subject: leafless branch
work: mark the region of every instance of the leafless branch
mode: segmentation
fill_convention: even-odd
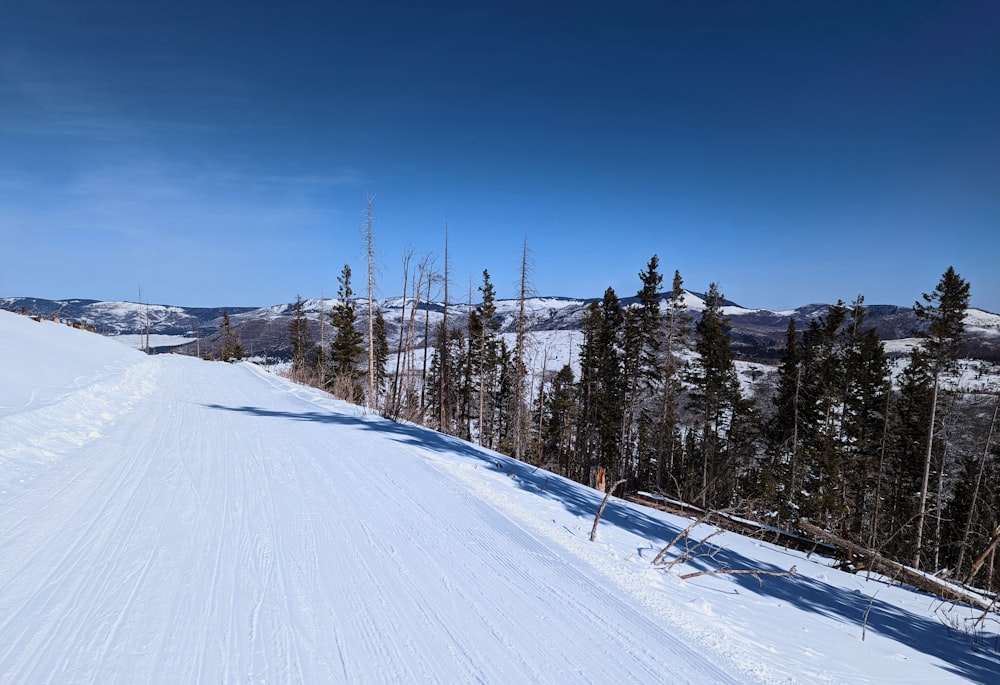
[[[760,576],[769,576],[790,577],[796,574],[796,567],[792,566],[789,571],[785,572],[756,570],[748,569],[722,569],[708,570],[696,572],[679,576],[680,579],[685,580],[707,575],[749,575],[760,581]]]
[[[597,527],[609,499],[616,488],[620,485],[626,482],[627,479],[622,479],[617,481],[608,489],[595,517],[590,537],[590,541],[593,542],[596,537]]]

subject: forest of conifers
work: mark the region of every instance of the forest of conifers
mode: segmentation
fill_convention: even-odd
[[[949,574],[984,588],[1000,586],[995,555],[1000,526],[1000,452],[993,443],[1000,396],[960,391],[955,381],[971,287],[950,267],[914,307],[923,327],[903,371],[893,378],[883,344],[867,321],[863,298],[834,305],[800,332],[789,318],[786,345],[771,382],[741,388],[718,287],[710,285],[700,317],[687,310],[679,272],[666,289],[655,255],[639,274],[638,290],[626,307],[611,287],[587,308],[577,366],[548,370],[532,383],[524,358],[529,335],[524,320],[527,268],[522,264],[520,321],[515,336],[500,335],[493,285],[486,270],[477,292],[481,301],[459,320],[449,319],[447,289],[440,323],[428,331],[429,319],[417,316],[419,303],[433,280],[442,281],[423,262],[412,279],[411,315],[400,323],[398,340],[389,340],[377,305],[360,321],[348,266],[340,273],[337,303],[328,316],[329,341],[313,341],[299,298],[290,328],[293,377],[369,407],[392,419],[412,421],[479,444],[593,486],[601,470],[609,483],[625,480],[619,492],[652,492],[714,510],[732,510],[749,519],[791,531],[803,517],[857,544],[918,569]]]

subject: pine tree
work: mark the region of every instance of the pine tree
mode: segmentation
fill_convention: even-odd
[[[927,330],[920,333],[925,356],[932,379],[932,399],[918,514],[913,566],[920,568],[927,508],[926,504],[936,429],[941,417],[937,417],[938,398],[941,378],[957,369],[958,355],[963,342],[964,320],[970,297],[970,285],[956,273],[953,267],[949,266],[933,292],[922,296],[924,303],[917,301],[914,305],[914,314],[927,324]]]
[[[697,447],[700,460],[700,486],[696,496],[704,507],[719,494],[724,478],[737,475],[724,469],[727,456],[726,439],[738,412],[743,409],[742,399],[728,332],[729,322],[721,313],[724,300],[716,284],[711,283],[705,299],[705,308],[696,327],[695,349],[699,356],[689,379],[694,387],[690,395],[690,403],[698,418],[701,439]]]
[[[428,407],[437,421],[437,430],[445,434],[459,435],[459,420],[461,383],[456,381],[462,378],[462,368],[465,362],[465,346],[462,332],[457,329],[447,328],[443,320],[435,329],[435,342],[428,375]]]
[[[599,412],[600,378],[600,354],[598,338],[601,326],[601,311],[598,302],[592,301],[588,305],[582,321],[582,329],[583,341],[580,347],[579,360],[581,375],[578,385],[579,415],[577,425],[576,451],[575,480],[592,486],[593,474],[598,451],[597,442],[597,424]]]
[[[222,341],[220,353],[220,357],[222,361],[229,362],[241,360],[244,356],[244,352],[239,333],[232,328],[228,311],[224,309],[223,316],[223,322],[221,326]]]
[[[777,371],[778,384],[772,401],[775,411],[767,426],[768,459],[763,470],[762,494],[771,506],[778,508],[783,521],[789,521],[793,515],[788,507],[791,503],[791,493],[795,492],[798,483],[797,472],[800,441],[799,431],[800,423],[799,419],[803,370],[802,357],[794,318],[789,316],[784,353]]]
[[[312,340],[304,310],[302,297],[298,294],[293,307],[293,317],[289,325],[289,341],[292,348],[292,377],[303,381],[306,374],[308,354],[312,346]]]
[[[544,407],[541,436],[543,462],[554,461],[559,467],[559,473],[572,478],[578,478],[578,474],[572,472],[573,454],[574,423],[576,410],[576,392],[572,368],[567,363],[553,377],[548,385]]]
[[[500,368],[500,358],[497,341],[497,332],[500,324],[496,319],[495,291],[488,270],[483,270],[483,284],[478,289],[482,297],[482,301],[475,311],[475,317],[470,328],[470,342],[474,345],[475,368],[478,379],[478,389],[477,393],[479,422],[477,434],[478,444],[490,447],[494,446],[495,432],[495,417]]]
[[[359,403],[363,401],[364,392],[360,382],[362,372],[359,367],[364,351],[362,334],[356,329],[356,312],[351,285],[351,267],[346,263],[338,279],[338,302],[332,309],[330,316],[336,336],[331,344],[330,357],[334,379],[334,392],[342,398]]]
[[[625,392],[621,437],[623,464],[622,477],[642,475],[640,482],[645,486],[650,484],[654,470],[651,464],[656,458],[651,416],[660,414],[654,406],[659,397],[658,387],[662,382],[661,351],[663,334],[660,308],[662,276],[658,271],[658,257],[653,255],[639,277],[642,285],[637,294],[637,304],[626,311],[622,345],[623,349],[622,362]],[[646,427],[640,434],[640,424]]]
[[[625,315],[615,291],[609,287],[600,303],[590,302],[583,320],[583,342],[580,348],[581,377],[578,384],[579,418],[577,425],[576,452],[578,463],[575,469],[580,475],[581,482],[594,485],[595,469],[605,469],[609,481],[617,480],[625,470],[622,458],[622,423],[625,412],[625,380],[623,375],[621,338]]]
[[[841,332],[849,312],[841,299],[830,307],[825,317],[813,318],[805,331],[801,345],[803,370],[798,409],[800,442],[796,484],[791,491],[800,514],[832,526],[839,524],[846,512],[842,493],[844,462],[841,437],[845,382],[844,357]]]
[[[662,377],[659,424],[656,431],[656,455],[655,486],[658,491],[663,488],[664,475],[667,471],[676,482],[675,461],[684,451],[678,447],[680,441],[680,431],[678,419],[678,413],[681,402],[682,388],[680,373],[682,366],[680,352],[687,347],[690,320],[687,313],[682,279],[679,271],[675,270],[667,309],[664,342],[664,354],[661,368]]]
[[[380,406],[386,390],[387,372],[386,367],[389,355],[389,345],[385,320],[380,307],[376,306],[372,329],[373,340],[371,344],[372,350],[371,358],[374,364],[372,374],[374,381],[374,392],[375,396],[373,401],[375,406]]]
[[[621,427],[625,410],[625,384],[622,361],[623,353],[620,337],[626,315],[613,288],[608,287],[603,299],[597,310],[598,314],[593,322],[592,339],[589,343],[591,350],[588,354],[595,370],[592,414],[590,418],[596,429],[596,466],[605,468],[610,481],[623,477],[622,442]]]
[[[868,541],[873,535],[879,504],[875,497],[881,492],[880,487],[882,475],[880,465],[888,418],[887,413],[890,384],[889,366],[883,345],[874,327],[866,327],[865,322],[867,312],[863,305],[864,298],[859,295],[852,306],[851,324],[845,328],[842,334],[844,351],[844,394],[842,414],[841,440],[844,459],[844,482],[842,487],[844,506],[848,512],[848,529],[855,539]]]
[[[892,412],[891,442],[888,456],[889,466],[886,472],[889,478],[883,505],[884,509],[879,539],[886,541],[883,548],[896,559],[912,559],[915,551],[916,528],[915,524],[918,517],[922,469],[927,448],[928,426],[931,416],[933,378],[921,347],[913,347],[908,364],[899,377],[897,397]],[[936,454],[941,447],[938,443],[932,449]]]

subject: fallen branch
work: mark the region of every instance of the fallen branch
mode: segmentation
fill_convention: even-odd
[[[787,577],[794,576],[796,572],[796,567],[792,566],[787,572],[771,571],[765,571],[749,569],[720,569],[700,571],[679,576],[680,580],[685,580],[707,575],[749,575],[760,581],[760,576],[772,576]]]
[[[966,583],[971,583],[975,576],[978,572],[987,558],[997,547],[1000,542],[1000,527],[998,527],[996,533],[986,547],[973,563],[971,568],[966,578]]]
[[[654,558],[650,564],[657,565],[670,549],[682,538],[687,538],[690,532],[698,525],[704,522],[710,516],[711,512],[706,511],[703,515],[690,523],[686,528],[681,531],[669,542],[661,550]]]
[[[949,601],[962,603],[986,611],[990,611],[990,605],[973,596],[963,593],[931,576],[926,575],[899,563],[885,558],[874,551],[863,547],[823,529],[801,518],[797,525],[804,531],[823,541],[833,545],[840,551],[862,557],[866,565],[872,570],[885,576],[899,580],[908,584],[919,590]]]
[[[678,501],[671,501],[653,498],[642,494],[626,495],[626,499],[639,504],[688,518],[705,516],[704,522],[716,527],[787,548],[800,550],[807,553],[818,552],[834,555],[835,546],[813,540],[766,525],[745,520],[733,515],[734,509],[708,510]]]
[[[590,541],[592,542],[596,539],[597,526],[609,499],[616,488],[627,481],[627,479],[621,479],[616,482],[610,487],[606,493],[595,517],[590,537]]]

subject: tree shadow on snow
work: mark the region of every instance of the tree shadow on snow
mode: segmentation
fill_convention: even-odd
[[[738,590],[794,606],[801,610],[826,616],[857,626],[859,640],[862,630],[884,636],[943,661],[941,668],[976,683],[997,683],[1000,670],[998,645],[975,644],[969,634],[948,628],[942,621],[915,614],[878,599],[877,593],[887,582],[871,579],[871,592],[851,590],[799,575],[791,577],[763,577],[761,581],[747,575],[728,575]],[[474,460],[505,474],[520,488],[557,503],[589,526],[603,498],[601,493],[552,473],[456,438],[414,425],[395,422],[380,417],[326,412],[283,412],[248,406],[236,407],[211,404],[202,406],[267,418],[279,418],[346,426],[377,432],[406,445],[436,452],[447,452]],[[648,515],[638,506],[614,498],[609,501],[601,520],[601,527],[610,526],[632,533],[650,544],[639,552],[652,550],[650,556],[680,532],[682,527]],[[684,563],[687,568],[708,571],[724,568],[774,572],[789,570],[744,555],[725,547],[714,546],[710,541],[698,553],[713,552],[713,557],[696,556]],[[707,536],[715,527],[706,525],[698,527],[699,535],[691,534],[693,541]],[[802,558],[796,553],[789,553],[789,566]],[[928,604],[942,603],[939,599],[926,594]],[[774,550],[782,548],[761,542]],[[822,651],[824,645],[816,644],[817,651]]]

